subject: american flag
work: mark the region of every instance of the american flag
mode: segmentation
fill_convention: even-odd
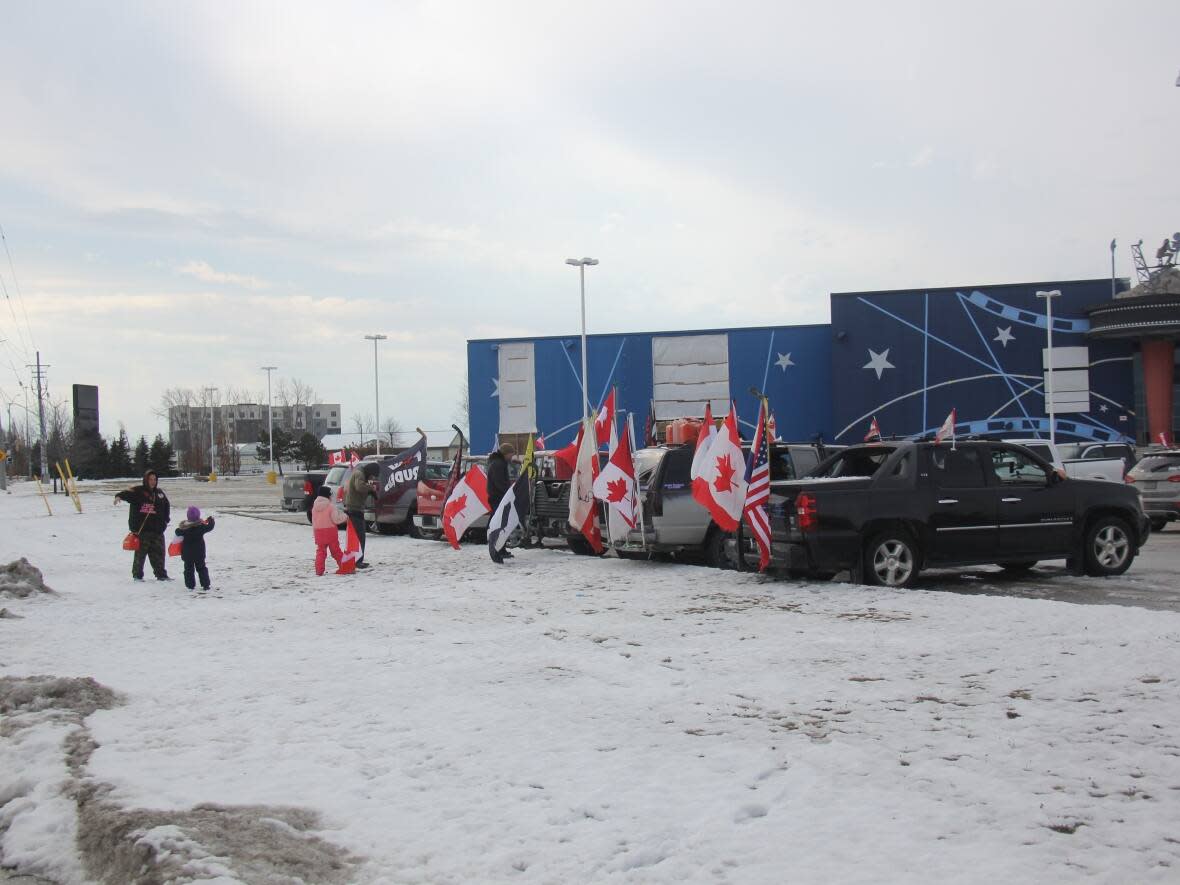
[[[771,536],[767,510],[769,494],[769,465],[766,426],[766,404],[764,399],[760,405],[757,426],[745,475],[747,489],[743,515],[752,532],[760,553],[759,571],[765,570],[770,560],[770,540]]]

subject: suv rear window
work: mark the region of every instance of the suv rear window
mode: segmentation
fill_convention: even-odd
[[[424,469],[423,478],[427,480],[444,480],[448,478],[450,473],[451,464],[447,463],[442,464],[427,462]]]
[[[830,460],[819,470],[812,473],[812,477],[872,477],[895,450],[895,448],[876,445],[871,448],[861,448],[846,450]]]
[[[345,474],[349,468],[345,466],[333,466],[328,472],[324,480],[325,484],[335,485],[339,485],[342,481]]]
[[[1148,454],[1137,463],[1133,471],[1136,476],[1145,476],[1149,474],[1162,474],[1180,470],[1180,452],[1168,453]]]

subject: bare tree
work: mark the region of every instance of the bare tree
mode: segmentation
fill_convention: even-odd
[[[355,433],[362,435],[375,432],[375,424],[372,414],[361,415],[360,413],[355,413],[350,419]]]
[[[461,384],[459,395],[453,415],[454,421],[463,431],[466,436],[469,425],[470,406],[469,389],[466,379]]]
[[[388,417],[384,419],[381,429],[384,435],[387,435],[389,439],[389,445],[393,448],[395,435],[402,433],[403,429],[402,425],[393,417]]]

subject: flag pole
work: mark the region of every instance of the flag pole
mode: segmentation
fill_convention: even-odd
[[[636,474],[636,486],[635,490],[638,505],[642,544],[643,550],[647,551],[646,535],[644,515],[644,497],[639,482],[638,474]],[[635,442],[633,420],[633,414],[628,411],[628,432],[632,450],[633,453],[635,449]]]

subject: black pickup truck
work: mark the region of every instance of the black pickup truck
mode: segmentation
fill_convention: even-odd
[[[855,581],[897,587],[909,586],[922,568],[996,563],[1011,571],[1025,571],[1041,560],[1065,559],[1073,572],[1105,577],[1125,573],[1151,530],[1138,493],[1120,484],[1062,477],[1053,467],[1022,446],[988,441],[964,441],[954,445],[907,441],[853,446],[825,460],[806,479],[772,482],[768,509],[772,532],[772,570],[781,573],[828,577],[849,570]]]

